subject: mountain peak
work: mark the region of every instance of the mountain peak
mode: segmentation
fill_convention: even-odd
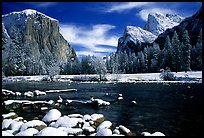
[[[27,17],[33,16],[40,15],[51,20],[53,20],[57,21],[57,20],[46,15],[38,11],[31,9],[26,9],[22,11],[15,11],[8,14],[3,15],[2,17],[12,16],[13,14],[14,16],[18,15],[16,16],[21,15],[25,15]]]
[[[159,34],[163,33],[166,29],[173,28],[175,26],[179,25],[182,21],[184,18],[178,15],[174,14],[169,14],[171,13],[164,14],[157,12],[153,13],[150,13],[148,16],[148,20],[144,28],[145,30],[149,31],[158,36]]]

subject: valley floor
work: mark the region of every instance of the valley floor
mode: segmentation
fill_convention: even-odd
[[[189,71],[187,72],[173,72],[173,73],[177,79],[177,81],[163,81],[160,77],[160,73],[148,73],[128,74],[106,74],[105,77],[107,79],[106,83],[119,82],[138,83],[145,82],[149,83],[160,82],[170,82],[175,83],[179,82],[196,83],[202,83],[202,71]],[[77,81],[90,82],[90,81],[94,83],[98,83],[98,81],[99,75],[95,74],[91,75],[90,74],[86,75],[82,74],[84,75],[57,75],[54,77],[54,81],[68,81],[66,82]],[[49,78],[48,75],[37,75],[33,76],[16,76],[2,77],[2,81],[4,82],[23,81],[41,81],[46,80]]]

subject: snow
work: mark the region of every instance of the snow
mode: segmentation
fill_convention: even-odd
[[[63,127],[59,127],[58,129],[63,131],[67,133],[69,135],[78,135],[82,133],[84,131],[80,128],[69,128]]]
[[[2,129],[7,129],[8,128],[10,124],[14,122],[14,120],[10,119],[4,119],[2,123]]]
[[[82,119],[85,121],[88,121],[92,119],[90,115],[89,114],[85,114]]]
[[[103,122],[97,127],[97,131],[101,129],[110,128],[112,125],[113,124],[109,121],[105,121]]]
[[[74,127],[78,125],[78,123],[82,123],[82,119],[80,118],[69,118],[68,116],[65,116],[61,117],[58,119],[57,120],[55,123],[54,125],[53,123],[53,127],[64,127],[69,128]]]
[[[2,131],[2,136],[14,136],[14,135],[6,131]]]
[[[177,83],[181,82],[182,83],[202,83],[202,71],[188,71],[187,73],[183,72],[173,72],[176,77],[180,77],[184,78],[178,81],[164,81],[159,77],[160,73],[146,73],[128,74],[106,74],[107,82],[102,82],[105,83],[114,83],[115,81],[116,75],[117,77],[117,82],[124,83],[128,82],[129,83],[141,83],[139,82],[149,83],[162,82],[160,83],[166,82]],[[39,75],[37,76],[17,76],[3,77],[2,80],[3,82],[18,81],[24,80],[29,81],[41,81],[44,75],[39,76]],[[71,79],[80,75],[60,75],[60,79],[65,80],[68,82],[70,82],[70,78]],[[189,81],[185,80],[186,76],[197,79],[197,81]],[[98,75],[94,74],[96,75],[81,75],[83,78],[83,76],[90,77],[97,77]],[[57,90],[48,90],[48,92],[57,92]],[[66,89],[69,91],[76,91],[76,89]],[[99,83],[97,82],[82,82],[85,83]],[[62,92],[66,90],[60,90]],[[80,83],[82,83],[81,81]]]
[[[26,92],[25,91],[24,96],[30,97],[34,97],[34,93],[30,91]]]
[[[96,136],[111,136],[112,135],[112,131],[110,129],[104,128],[103,129],[99,129],[96,133]]]
[[[46,15],[42,13],[32,9],[26,9],[22,11],[18,11],[12,12],[8,14],[3,15],[2,17],[5,17],[15,15],[22,15],[23,14],[27,16],[31,16],[32,14],[32,16],[41,15],[46,18],[50,19],[51,20],[57,21],[57,20]]]
[[[42,101],[36,101],[22,100],[8,100],[4,101],[5,106],[6,105],[9,105],[15,103],[28,104],[32,104],[41,103],[52,104],[52,102]]]
[[[91,133],[95,132],[95,129],[94,128],[90,126],[87,126],[82,128],[83,130],[88,132]]]
[[[38,133],[39,131],[37,129],[33,128],[29,128],[16,134],[15,136],[32,136]]]
[[[90,101],[87,101],[87,103],[91,103],[96,104],[99,106],[106,106],[110,105],[110,102],[105,101],[101,99],[96,99],[92,97]]]
[[[38,91],[40,90],[35,90],[33,93],[36,95],[46,95],[46,92]]]
[[[182,21],[184,18],[178,15],[172,14],[167,14],[165,15],[161,13],[157,12],[155,13],[150,13],[148,16],[148,20],[144,28],[146,30],[151,32],[157,36],[162,33],[166,30],[170,28],[174,28],[172,27],[179,25]]]
[[[127,134],[127,133],[131,132],[129,129],[122,125],[119,125],[119,129],[120,129]]]
[[[59,117],[60,119],[61,113],[59,110],[55,109],[51,109],[43,118],[42,120],[46,122],[49,122],[57,120]]]
[[[12,120],[14,121],[9,125],[9,129],[10,129],[14,131],[18,131],[20,128],[24,123],[21,121],[20,122]]]
[[[7,114],[2,114],[3,118],[8,118],[12,116],[15,116],[17,114],[15,112],[11,112]]]
[[[29,121],[25,123],[20,127],[20,131],[23,131],[30,127],[39,126],[47,126],[43,121],[39,120],[32,120],[30,121]]]
[[[44,91],[47,93],[62,92],[74,92],[78,90],[76,89],[66,89],[62,90],[52,90]]]
[[[47,107],[41,107],[41,110],[47,110],[49,108]]]
[[[69,114],[68,117],[73,118],[82,118],[84,116],[80,114]]]
[[[135,43],[135,44],[143,42],[147,42],[152,43],[157,37],[157,36],[148,31],[145,30],[139,27],[131,26],[127,26],[123,35],[123,39],[125,40],[124,43],[124,45],[128,45],[126,43],[129,41],[131,41]]]
[[[100,118],[104,118],[104,115],[103,114],[99,114],[95,113],[91,115],[92,120],[95,121]]]
[[[57,128],[49,127],[47,127],[43,129],[38,133],[37,132],[37,136],[67,136],[67,132],[61,130]]]
[[[142,132],[141,135],[146,136],[165,136],[163,133],[159,132],[155,132],[151,134],[152,133],[146,132]]]

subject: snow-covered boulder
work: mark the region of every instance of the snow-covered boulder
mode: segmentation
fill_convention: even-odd
[[[17,116],[15,112],[11,112],[7,114],[2,114],[3,118],[10,118],[14,116]]]
[[[91,116],[89,114],[85,114],[82,119],[84,120],[82,121],[88,121],[92,120]]]
[[[64,117],[60,117],[55,123],[54,125],[53,123],[53,127],[57,127],[55,128],[60,127],[68,127],[66,128],[76,127],[80,122],[81,124],[83,120],[80,118],[70,118],[67,116],[62,116]]]
[[[26,130],[26,129],[31,127],[42,126],[46,127],[47,126],[43,121],[39,120],[32,120],[27,122],[22,125],[21,124],[20,131],[22,131]]]
[[[2,94],[5,95],[15,95],[15,92],[14,92],[10,90],[2,89]]]
[[[126,136],[133,136],[133,133],[130,131],[131,130],[122,125],[119,125],[119,129],[120,133],[125,135]]]
[[[111,130],[106,128],[101,128],[103,129],[100,129],[97,131],[95,136],[112,136],[112,131]]]
[[[69,128],[63,127],[59,127],[58,129],[63,131],[67,133],[67,135],[72,135],[77,136],[81,134],[82,134],[83,130],[80,128]]]
[[[43,118],[42,120],[46,122],[49,122],[54,121],[61,117],[61,112],[59,110],[55,109],[51,109]]]
[[[146,132],[142,132],[141,135],[146,136],[165,136],[163,133],[159,132],[155,132],[151,134],[152,133]]]
[[[33,128],[29,128],[16,134],[15,136],[32,136],[38,133],[39,131],[37,129]]]
[[[67,136],[67,132],[61,130],[57,128],[49,127],[47,127],[43,129],[38,133],[37,134],[36,136]]]
[[[95,113],[91,115],[92,121],[94,121],[94,125],[97,126],[102,123],[105,119],[103,114],[97,114]]]
[[[108,121],[106,121],[102,122],[97,128],[97,131],[101,129],[110,128],[112,126],[112,122]]]
[[[110,105],[110,102],[105,101],[101,99],[96,99],[92,97],[90,101],[88,102],[91,103],[94,105],[99,106],[106,106]]]
[[[2,131],[2,136],[15,136],[13,134],[8,132],[9,131]]]
[[[13,121],[9,126],[8,128],[14,131],[18,131],[23,124],[24,124],[21,120],[20,122],[16,121]]]
[[[34,97],[34,93],[30,91],[27,92],[26,93],[25,91],[24,96],[29,97]]]
[[[84,116],[80,114],[69,114],[68,117],[73,118],[82,118]]]
[[[38,95],[36,96],[41,95],[46,95],[46,92],[38,91],[40,90],[37,90],[33,91],[34,95]]]
[[[2,123],[2,129],[7,129],[8,128],[10,124],[14,122],[14,120],[10,119],[4,119]]]

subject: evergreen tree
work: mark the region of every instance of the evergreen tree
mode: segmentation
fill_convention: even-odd
[[[183,50],[182,48],[183,52],[183,63],[182,61],[183,65],[182,66],[184,71],[187,72],[185,71],[190,71],[191,70],[190,67],[190,60],[191,62],[190,51],[191,47],[190,40],[187,30],[185,30],[182,36]]]
[[[202,27],[201,29],[198,36],[196,47],[196,51],[198,51],[197,54],[198,54],[196,59],[197,61],[197,63],[198,69],[202,69]]]
[[[159,65],[158,65],[160,57],[160,48],[158,44],[154,42],[153,44],[152,51],[152,56],[151,63],[150,67],[152,72],[156,72],[158,68]]]
[[[179,39],[177,34],[175,30],[171,41],[172,49],[172,71],[176,71],[176,72],[180,71],[181,64],[180,45]]]
[[[163,48],[162,52],[164,55],[164,66],[163,64],[164,67],[163,68],[169,67],[171,70],[172,66],[172,46],[171,45],[169,36],[167,36],[166,39],[164,46],[164,50]]]
[[[148,52],[146,46],[143,50],[145,62],[145,72],[149,71],[148,70]]]
[[[139,66],[139,72],[145,72],[145,60],[144,55],[142,51],[138,52]]]

